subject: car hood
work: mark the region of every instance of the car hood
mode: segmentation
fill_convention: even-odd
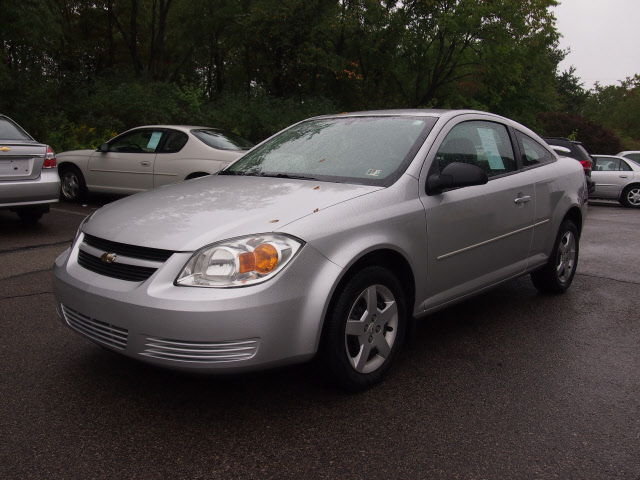
[[[77,156],[88,157],[92,155],[95,151],[95,149],[86,149],[82,150],[74,150],[61,152],[57,154],[57,158],[66,157],[72,157]]]
[[[164,187],[125,198],[99,209],[83,226],[83,232],[102,238],[122,243],[176,251],[193,251],[211,243],[229,238],[278,230],[289,223],[335,205],[380,189],[381,187],[274,178],[214,175]]]

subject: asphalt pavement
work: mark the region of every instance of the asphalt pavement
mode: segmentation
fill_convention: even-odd
[[[59,204],[35,226],[26,226],[8,211],[0,214],[0,479],[74,478],[183,479],[335,479],[396,478],[443,479],[640,479],[640,212],[604,202],[591,204],[582,240],[578,272],[568,294],[557,296],[538,294],[526,276],[420,321],[414,337],[384,383],[362,394],[345,394],[324,383],[309,364],[245,375],[214,377],[183,374],[152,367],[111,353],[69,330],[56,316],[51,288],[51,264],[70,243],[82,218],[102,202],[83,205]]]

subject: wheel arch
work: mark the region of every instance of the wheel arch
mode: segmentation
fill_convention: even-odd
[[[201,171],[197,171],[187,175],[184,180],[188,180],[192,179],[207,176],[211,174],[206,172]]]
[[[59,172],[62,172],[69,169],[74,168],[81,172],[80,173],[84,175],[80,166],[79,166],[74,162],[67,160],[63,160],[63,161],[58,163],[57,167]]]
[[[363,253],[360,257],[355,259],[346,269],[331,291],[329,298],[324,311],[318,342],[318,349],[324,337],[326,326],[326,320],[328,313],[332,311],[338,296],[337,295],[357,272],[370,266],[380,266],[386,268],[394,274],[402,286],[409,318],[413,315],[415,305],[416,291],[416,284],[414,272],[405,256],[396,250],[390,248],[382,247]]]
[[[582,213],[579,207],[575,206],[568,210],[563,219],[561,225],[565,220],[569,220],[573,222],[576,226],[579,235],[581,235],[583,226],[583,218]]]

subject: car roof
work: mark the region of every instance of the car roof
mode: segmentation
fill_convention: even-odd
[[[225,129],[204,126],[188,125],[145,125],[141,126],[134,127],[128,130],[145,129],[165,129],[169,128],[184,131],[188,131],[194,129],[202,129],[222,131]]]

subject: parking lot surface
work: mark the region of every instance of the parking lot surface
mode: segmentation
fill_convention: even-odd
[[[65,328],[55,313],[50,270],[54,258],[69,245],[82,218],[105,199],[85,205],[58,204],[35,227],[22,224],[14,214],[0,211],[0,479],[47,478],[261,478],[588,479],[640,480],[640,212],[604,202],[591,204],[582,240],[578,270],[572,288],[563,296],[538,294],[526,276],[424,319],[389,377],[378,387],[356,395],[343,394],[320,380],[309,364],[245,375],[218,377],[188,375],[159,369],[113,354]]]

